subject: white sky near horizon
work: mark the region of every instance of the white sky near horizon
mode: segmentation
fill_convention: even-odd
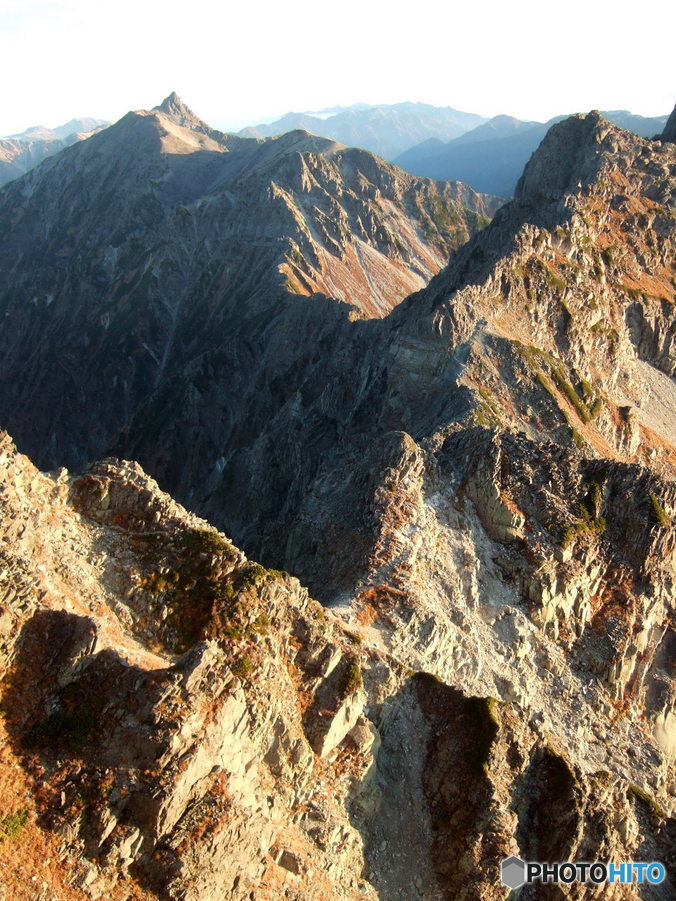
[[[289,110],[302,111],[358,102],[391,103],[412,100],[493,116],[500,113],[543,121],[562,113],[625,109],[644,115],[669,114],[676,98],[673,36],[676,31],[676,4],[671,0],[647,0],[638,7],[619,0],[568,0],[567,4],[528,0],[459,3],[423,0],[408,4],[346,0],[330,4],[315,0],[217,4],[209,0],[0,0],[0,72],[4,93],[0,107],[0,135],[16,133],[36,124],[54,127],[74,117],[91,116],[115,121],[131,109],[152,108],[173,90],[201,117],[218,128],[232,129],[276,118]]]

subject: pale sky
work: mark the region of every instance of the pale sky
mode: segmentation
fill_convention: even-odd
[[[203,0],[0,0],[0,77],[4,92],[0,106],[0,135],[19,132],[32,125],[56,126],[78,115],[116,120],[130,109],[151,108],[174,89],[195,112],[215,127],[232,129],[272,119],[284,113],[359,102],[384,103],[419,101],[492,116],[501,113],[544,121],[558,114],[597,109],[626,109],[645,115],[667,114],[672,109],[676,95],[673,36],[676,32],[676,4],[671,0],[646,0],[639,4],[615,0],[513,0],[415,1],[404,4],[367,0],[276,0],[241,0],[236,4]]]

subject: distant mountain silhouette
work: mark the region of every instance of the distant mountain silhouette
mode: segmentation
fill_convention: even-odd
[[[395,157],[394,162],[411,173],[436,179],[458,179],[470,185],[476,190],[506,197],[512,196],[518,179],[526,163],[552,125],[567,117],[557,116],[545,123],[523,121],[509,116],[500,115],[444,144],[427,140]],[[644,137],[651,137],[661,132],[667,117],[644,117],[621,110],[601,113],[611,122]]]
[[[445,141],[455,138],[486,121],[485,117],[471,113],[462,112],[450,107],[437,107],[422,103],[405,102],[397,104],[366,107],[361,103],[326,117],[325,113],[332,110],[321,111],[316,115],[309,113],[289,113],[274,122],[243,129],[239,134],[248,137],[268,137],[298,128],[328,137],[350,146],[360,146],[389,160],[423,140],[434,138]]]
[[[77,118],[53,129],[42,126],[34,126],[19,134],[0,139],[0,186],[20,176],[48,157],[85,138],[109,124],[104,120],[89,118]]]
[[[76,133],[86,134],[97,130],[110,124],[109,121],[88,117],[74,118],[62,125],[53,128],[49,128],[41,125],[32,126],[21,133],[7,136],[5,138],[27,142],[57,140],[63,140]]]

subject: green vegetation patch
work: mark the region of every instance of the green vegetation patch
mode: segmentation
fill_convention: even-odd
[[[237,556],[234,546],[214,529],[193,529],[182,532],[181,539],[182,547],[188,551],[195,553],[225,554],[231,559]]]
[[[347,639],[354,644],[361,645],[363,641],[362,637],[357,633],[351,631],[347,629],[344,629],[343,632]]]
[[[463,224],[463,221],[454,202],[437,195],[432,198],[430,215],[437,228],[444,231],[448,231],[452,228]]]
[[[649,499],[650,505],[656,524],[663,528],[668,529],[672,527],[673,523],[671,518],[665,510],[657,497],[654,493],[649,493]]]
[[[604,404],[603,400],[600,396],[596,396],[593,401],[589,409],[590,414],[592,419],[598,417],[603,409]]]
[[[284,284],[285,290],[289,293],[299,295],[303,293],[301,288],[297,281],[287,274],[285,277]]]
[[[28,809],[24,807],[13,813],[6,815],[0,819],[0,841],[16,838],[21,833],[28,823],[30,818]]]
[[[535,374],[535,378],[538,383],[552,398],[556,400],[556,396],[549,382],[545,377],[542,372],[538,370]]]
[[[571,436],[576,446],[580,449],[584,449],[586,446],[586,442],[584,438],[575,428],[571,428]]]
[[[565,281],[559,276],[541,259],[536,258],[531,259],[530,268],[533,273],[539,273],[542,277],[550,289],[554,292],[561,293],[567,286]]]
[[[240,678],[248,676],[253,669],[253,663],[250,657],[245,654],[233,662],[230,667],[231,670],[234,675]]]
[[[342,697],[347,697],[355,692],[361,687],[363,683],[361,671],[358,661],[356,657],[352,657],[347,666],[343,678],[341,686],[341,693]]]
[[[477,424],[487,428],[500,428],[502,421],[500,406],[487,389],[480,387],[479,392],[482,399],[482,403],[474,412],[474,417]]]
[[[238,641],[256,634],[266,634],[271,622],[264,612],[254,616],[255,596],[265,584],[281,579],[285,575],[277,570],[269,570],[257,563],[237,565],[241,558],[232,544],[214,529],[192,529],[183,531],[178,537],[160,536],[158,541],[147,541],[144,535],[138,540],[146,545],[142,558],[158,567],[146,577],[141,586],[147,590],[161,596],[160,603],[167,612],[159,631],[163,644],[172,651],[182,653],[208,635],[222,642]]]
[[[630,784],[627,791],[628,795],[636,798],[645,804],[654,816],[661,820],[668,820],[669,816],[662,806],[645,790],[639,786],[634,784]]]
[[[580,419],[586,423],[590,421],[592,417],[589,410],[584,402],[577,393],[574,388],[565,378],[562,371],[559,367],[552,368],[552,376],[558,388],[566,397],[574,408]]]
[[[544,373],[549,373],[552,380],[558,389],[567,399],[573,407],[581,420],[585,423],[590,422],[594,417],[598,416],[603,408],[603,400],[594,390],[591,384],[582,377],[579,382],[579,393],[568,380],[564,374],[562,362],[549,353],[531,345],[525,345],[515,341],[514,347],[533,372],[533,376],[538,383],[553,399],[558,400]],[[581,438],[582,447],[585,440]],[[566,421],[571,425],[567,416]]]
[[[602,535],[607,530],[607,521],[605,517],[600,515],[603,503],[603,478],[594,478],[585,487],[585,494],[583,498],[576,506],[577,521],[564,528],[561,539],[561,545],[564,549],[571,545],[578,536],[586,534]]]

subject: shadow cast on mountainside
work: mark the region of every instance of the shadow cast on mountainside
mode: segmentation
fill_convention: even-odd
[[[23,625],[16,644],[17,653],[3,689],[6,728],[14,751],[32,780],[39,825],[68,841],[82,841],[86,858],[100,865],[130,866],[140,884],[152,891],[169,881],[176,865],[170,855],[164,855],[161,874],[149,855],[156,852],[157,818],[162,805],[162,791],[158,792],[158,758],[165,748],[159,738],[156,712],[169,687],[176,683],[180,664],[172,670],[145,670],[128,662],[111,649],[97,650],[97,629],[92,619],[63,611],[41,610]],[[135,848],[126,858],[124,848],[128,845]]]
[[[470,697],[427,674],[417,673],[394,695],[389,698],[378,723],[381,742],[376,749],[376,763],[355,796],[351,812],[352,823],[364,836],[367,877],[384,897],[406,901],[412,880],[421,896],[455,898],[461,889],[469,897],[478,897],[499,867],[503,837],[487,827],[491,818],[491,785],[487,775],[487,762],[499,730],[489,699]],[[468,869],[462,864],[468,848],[479,842],[482,847],[482,866]]]

